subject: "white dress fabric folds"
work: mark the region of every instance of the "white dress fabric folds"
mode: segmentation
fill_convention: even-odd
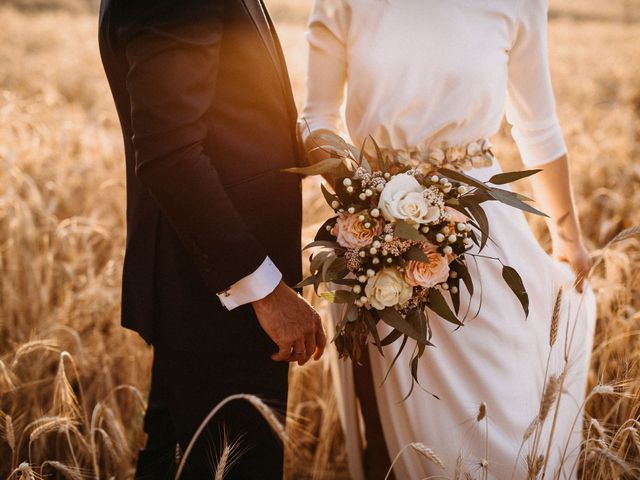
[[[571,287],[574,277],[569,267],[552,260],[539,245],[520,211],[494,202],[484,204],[491,227],[491,240],[482,253],[513,267],[521,274],[530,298],[530,313],[526,320],[521,306],[502,279],[500,263],[486,258],[468,262],[477,291],[472,298],[463,294],[461,312],[470,311],[466,326],[456,331],[442,319],[432,318],[434,348],[429,348],[420,361],[420,386],[402,403],[411,385],[409,362],[412,349],[409,344],[383,385],[382,381],[399,345],[386,346],[384,358],[371,346],[370,355],[380,417],[391,459],[410,442],[423,442],[446,463],[445,471],[408,449],[393,468],[397,479],[454,478],[457,471],[481,478],[484,467],[492,479],[527,478],[527,462],[536,434],[523,443],[525,433],[539,412],[541,398],[549,377],[565,375],[557,416],[552,409],[539,438],[538,454],[548,454],[545,478],[574,478],[576,470],[571,471],[581,444],[581,413],[595,322],[595,298],[588,284],[582,296]],[[457,146],[497,133],[505,113],[525,166],[544,165],[567,152],[556,115],[547,57],[547,6],[545,0],[315,0],[308,31],[310,50],[307,98],[303,115],[311,130],[326,129],[341,133],[343,107],[347,134],[357,146],[370,134],[385,148],[406,149],[446,145]],[[334,358],[333,370],[354,480],[363,478],[360,450],[361,437],[350,365]],[[555,343],[550,347],[550,330],[556,296],[561,285],[565,287]],[[501,170],[497,164],[465,172],[484,181]],[[475,419],[483,402],[488,416],[479,422]]]

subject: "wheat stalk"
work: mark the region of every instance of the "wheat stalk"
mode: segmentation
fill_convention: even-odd
[[[479,407],[478,412],[476,419],[477,423],[483,420],[486,416],[487,412],[487,406],[485,402],[482,402]]]
[[[178,480],[184,469],[187,460],[198,439],[218,412],[227,404],[233,401],[240,400],[246,401],[253,405],[283,442],[287,443],[288,439],[287,434],[282,423],[278,420],[273,412],[261,399],[254,395],[244,394],[236,394],[228,397],[217,404],[209,413],[202,422],[194,434],[185,450],[174,478]]]
[[[78,470],[71,467],[61,462],[52,460],[46,460],[40,467],[40,475],[42,478],[42,473],[45,468],[49,466],[53,468],[58,471],[64,475],[66,479],[71,480],[84,480],[83,476]]]
[[[550,329],[550,335],[549,344],[552,348],[556,341],[558,333],[560,314],[561,309],[563,292],[564,288],[561,286],[558,291],[556,297],[554,304]]]
[[[544,391],[540,407],[538,418],[538,423],[543,424],[547,417],[556,398],[557,398],[559,386],[559,381],[558,376],[552,375],[547,382]]]
[[[392,472],[395,465],[406,450],[410,448],[415,451],[428,460],[440,468],[445,470],[445,464],[435,452],[430,448],[419,442],[413,442],[404,446],[396,455],[391,463],[384,480],[388,480],[388,479]]]

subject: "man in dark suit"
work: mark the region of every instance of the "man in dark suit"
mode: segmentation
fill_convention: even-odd
[[[318,314],[288,286],[297,282],[300,276],[301,187],[299,178],[281,170],[301,163],[295,125],[297,115],[280,46],[262,0],[103,0],[100,11],[100,51],[123,131],[127,170],[127,240],[123,279],[122,322],[154,346],[152,385],[144,427],[149,439],[139,458],[136,478],[171,478],[177,442],[184,450],[201,422],[216,404],[233,393],[254,393],[282,410],[286,407],[288,362],[320,358],[326,342]],[[188,478],[211,478],[211,460],[220,453],[221,422],[232,439],[241,436],[244,453],[227,478],[282,478],[282,446],[251,406],[236,402],[225,409],[188,459]]]

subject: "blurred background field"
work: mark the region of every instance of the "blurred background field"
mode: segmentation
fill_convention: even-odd
[[[136,450],[142,445],[141,423],[147,387],[150,351],[134,334],[119,328],[119,283],[124,241],[124,175],[121,134],[97,52],[95,3],[88,0],[0,0],[0,478],[5,478],[24,461],[39,473],[67,478],[130,478]],[[578,206],[588,244],[595,253],[623,228],[640,224],[640,0],[551,0],[550,53],[560,119],[569,145]],[[585,446],[583,478],[638,478],[633,470],[640,459],[640,431],[637,421],[640,408],[640,244],[633,238],[604,253],[604,264],[595,274],[592,283],[599,300],[599,320],[590,384],[613,384],[613,394],[595,397],[587,406],[588,441]],[[348,479],[341,432],[327,361],[292,370],[290,431],[296,445],[287,454],[289,478]],[[267,0],[281,34],[298,105],[303,99],[306,53],[304,27],[310,0]],[[305,236],[310,236],[326,213],[312,183],[305,184]],[[505,127],[494,141],[506,169],[518,166],[518,155]],[[542,223],[532,218],[532,227],[546,247],[549,241]]]

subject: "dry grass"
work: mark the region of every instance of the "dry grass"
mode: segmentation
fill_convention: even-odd
[[[124,242],[124,181],[120,133],[97,53],[92,2],[80,0],[14,1],[20,10],[0,6],[0,177],[0,478],[33,478],[37,475],[56,475],[60,478],[129,478],[136,450],[142,445],[141,423],[145,392],[148,386],[149,350],[136,336],[118,327],[119,276]],[[572,155],[577,201],[589,246],[596,250],[624,228],[640,222],[640,24],[640,4],[636,1],[552,0],[551,55],[559,112]],[[580,468],[587,479],[633,478],[640,456],[639,401],[640,387],[640,243],[632,238],[608,250],[592,281],[598,297],[599,322],[590,379],[585,449]],[[341,432],[328,364],[324,362],[293,371],[288,434],[296,448],[288,453],[287,467],[291,478],[348,478]],[[309,0],[270,0],[285,46],[298,104],[302,99],[305,53],[302,31]],[[307,237],[325,212],[314,188],[306,188]],[[503,130],[495,142],[506,167],[518,164],[515,149]],[[533,228],[546,246],[549,240],[540,221],[532,219]],[[532,471],[539,470],[540,456],[531,459]]]

